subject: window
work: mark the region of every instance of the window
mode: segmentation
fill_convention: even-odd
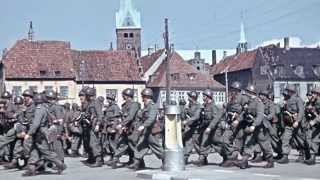
[[[175,81],[178,81],[179,79],[179,73],[174,73],[172,74],[171,75],[171,79]]]
[[[47,75],[47,71],[43,70],[40,71],[40,76],[44,76]]]
[[[132,33],[130,33],[130,38],[133,38],[134,36],[134,34]]]
[[[197,70],[200,70],[200,67],[198,65]]]
[[[304,67],[302,65],[298,65],[297,67],[296,65],[294,72],[298,77],[303,78],[305,77],[304,72]]]
[[[45,86],[44,89],[47,90],[53,90],[53,86]]]
[[[139,98],[138,90],[136,89],[134,89],[134,101],[138,102],[138,96]]]
[[[33,91],[34,92],[38,92],[38,87],[36,86],[29,86],[29,89]]]
[[[132,45],[130,44],[126,44],[126,49],[128,50],[132,50]]]
[[[294,84],[297,96],[298,95],[300,95],[300,84]]]
[[[286,84],[284,83],[280,83],[279,88],[280,86],[280,93],[281,95],[285,92],[284,91]]]
[[[68,97],[69,93],[69,91],[68,86],[60,86],[60,96],[66,98]]]
[[[274,71],[274,75],[275,74],[280,77],[283,77],[285,74],[284,65],[280,65],[276,66],[276,67]]]
[[[188,79],[193,80],[195,79],[196,75],[195,73],[189,73],[191,74],[187,74]]]
[[[320,65],[314,65],[313,67],[313,71],[316,76],[319,77],[320,77]]]
[[[22,93],[22,87],[20,86],[13,86],[12,92],[13,96],[20,96]]]
[[[261,66],[260,67],[260,74],[263,75],[267,75],[267,66],[265,65]]]
[[[60,76],[61,75],[61,71],[55,71],[55,76]]]
[[[310,83],[308,83],[307,86],[307,92],[309,92],[316,86],[314,84]]]
[[[127,38],[128,38],[128,33],[124,33],[124,37]]]
[[[106,95],[114,95],[116,103],[118,100],[118,96],[117,89],[106,89]]]

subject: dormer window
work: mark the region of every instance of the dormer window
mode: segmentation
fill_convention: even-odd
[[[314,74],[318,77],[320,77],[320,65],[313,65],[313,69],[312,67]]]
[[[179,79],[179,73],[174,73],[172,74],[171,75],[171,79],[175,81],[178,81]]]
[[[43,70],[40,71],[40,76],[44,76],[47,75],[47,71]]]
[[[194,73],[191,73],[187,74],[188,79],[190,80],[194,80],[196,78],[196,74]]]
[[[294,72],[298,77],[303,78],[305,77],[304,70],[304,66],[302,65],[298,65],[294,68]]]

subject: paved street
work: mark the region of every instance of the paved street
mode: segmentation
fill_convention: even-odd
[[[193,165],[188,165],[186,171],[182,173],[175,173],[175,175],[181,175],[181,177],[186,177],[196,179],[204,179],[202,180],[211,179],[226,179],[235,178],[239,179],[243,178],[246,179],[263,180],[267,179],[273,180],[294,179],[305,180],[320,179],[320,164],[313,166],[309,166],[292,162],[292,163],[288,165],[282,165],[276,164],[276,168],[272,169],[265,169],[258,167],[264,164],[259,164],[247,170],[241,170],[237,168],[221,168],[215,165],[221,161],[220,156],[214,155],[209,156],[210,165],[208,166],[199,168]],[[5,170],[1,167],[0,174],[0,180],[17,180],[22,179],[43,180],[44,178],[47,180],[73,179],[78,180],[86,180],[90,179],[99,180],[103,180],[107,179],[114,180],[135,180],[139,179],[136,175],[137,173],[131,170],[124,168],[113,170],[106,166],[99,168],[90,168],[84,165],[80,162],[81,158],[66,158],[66,162],[69,168],[61,175],[56,175],[49,173],[29,178],[31,177],[25,178],[21,177],[22,171],[10,170],[9,171]],[[148,156],[146,159],[146,163],[149,168],[148,171],[160,172],[159,168],[162,163],[153,156]],[[292,161],[297,157],[294,153],[291,157]],[[193,156],[191,160],[196,160],[196,156]],[[318,163],[320,163],[320,159],[318,159]]]

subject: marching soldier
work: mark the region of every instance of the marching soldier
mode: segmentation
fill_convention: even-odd
[[[71,135],[71,157],[77,157],[80,155],[79,152],[80,147],[82,143],[82,135],[83,131],[80,122],[81,113],[79,105],[75,103],[72,104],[71,118],[71,122],[70,122],[68,127],[70,135]]]
[[[108,151],[110,155],[110,159],[105,163],[108,165],[113,165],[113,168],[115,168],[116,163],[110,163],[113,162],[113,157],[117,147],[116,148],[117,144],[118,137],[116,132],[116,127],[120,122],[120,115],[121,117],[120,111],[121,111],[119,107],[115,102],[115,95],[109,93],[106,97],[107,101],[107,105],[105,111],[104,124],[103,131],[105,138],[103,144],[104,144],[104,148]]]
[[[246,95],[248,96],[249,100],[248,104],[245,110],[244,109],[243,119],[239,126],[244,133],[244,153],[242,159],[239,163],[240,168],[243,169],[248,168],[248,160],[253,153],[254,147],[258,144],[264,155],[268,163],[263,168],[270,168],[274,167],[272,148],[271,144],[269,128],[269,122],[265,120],[264,114],[265,110],[263,102],[258,98],[254,85],[249,85],[246,90]]]
[[[208,89],[203,92],[204,109],[202,113],[203,115],[202,120],[203,118],[202,124],[201,122],[202,127],[200,136],[200,140],[201,144],[199,152],[199,160],[198,165],[200,166],[207,165],[207,158],[211,150],[210,146],[213,145],[215,151],[218,151],[220,155],[221,153],[221,133],[216,132],[217,127],[221,117],[221,110],[216,106],[214,101],[213,98],[213,92],[209,89]]]
[[[96,101],[94,97],[96,96],[96,90],[93,88],[85,88],[85,101],[84,106],[81,112],[85,115],[82,118],[82,124],[84,136],[84,143],[85,149],[88,154],[88,158],[86,162],[92,165],[89,166],[91,167],[101,167],[103,164],[103,159],[102,146],[100,140],[100,129],[103,116],[101,107],[97,105]]]
[[[142,114],[141,121],[137,122],[132,136],[133,136],[132,140],[135,141],[134,154],[134,162],[132,166],[130,166],[136,170],[141,169],[141,165],[145,163],[143,159],[144,157],[148,152],[150,148],[154,154],[160,159],[163,160],[163,147],[155,136],[153,136],[152,131],[153,127],[157,120],[158,111],[156,106],[152,99],[153,97],[153,93],[151,89],[147,88],[141,92],[142,99],[144,103],[144,107],[142,110]]]
[[[48,112],[49,106],[42,94],[38,94],[37,101],[37,106],[35,112],[34,119],[27,134],[23,137],[26,142],[29,138],[32,138],[32,146],[28,152],[30,157],[28,161],[27,171],[22,175],[27,176],[32,176],[36,175],[36,165],[40,157],[45,160],[52,162],[56,165],[59,174],[66,169],[66,165],[60,160],[58,156],[54,151],[50,150],[50,146],[48,140],[49,124],[50,116]]]
[[[185,114],[186,118],[186,119],[182,121],[184,126],[183,140],[185,149],[185,161],[186,165],[188,163],[188,159],[191,154],[193,149],[199,148],[199,129],[198,129],[201,123],[200,120],[200,116],[202,108],[201,104],[197,102],[198,97],[198,93],[196,91],[192,91],[187,93],[189,98],[188,97],[189,104]]]
[[[127,166],[133,165],[134,154],[133,150],[135,143],[134,145],[131,141],[130,143],[129,140],[132,134],[132,130],[135,125],[138,113],[141,107],[140,103],[136,102],[133,100],[134,96],[134,90],[130,88],[128,88],[124,90],[123,89],[122,96],[125,102],[122,104],[121,109],[122,116],[121,121],[116,127],[117,131],[117,138],[116,146],[112,162],[110,162],[112,168],[116,168],[117,167],[117,163],[119,163],[119,158],[123,155],[127,153],[129,156],[129,163],[128,161]]]
[[[282,136],[282,153],[283,157],[279,160],[277,162],[281,164],[285,164],[289,163],[289,161],[288,156],[291,150],[290,142],[292,138],[294,138],[301,142],[300,144],[303,144],[302,129],[301,125],[302,125],[304,117],[304,110],[303,101],[296,93],[295,87],[293,85],[289,84],[285,89],[286,93],[285,91],[284,97],[285,103],[283,108],[284,124],[285,128],[284,132]]]

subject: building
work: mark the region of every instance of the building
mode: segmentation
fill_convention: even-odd
[[[135,58],[130,52],[124,51],[84,51],[72,50],[69,42],[59,41],[41,41],[19,40],[6,54],[3,58],[5,77],[5,81],[6,89],[12,92],[14,96],[20,95],[24,90],[29,88],[39,92],[48,89],[52,89],[58,92],[61,98],[68,102],[78,102],[78,93],[83,86],[88,86],[95,87],[97,91],[97,96],[106,96],[106,94],[111,93],[116,95],[118,103],[122,103],[121,93],[124,88],[134,88],[136,91],[136,100],[141,101],[137,94],[145,88],[145,82],[140,77],[137,62]]]
[[[187,100],[187,92],[194,90],[200,92],[199,102],[202,102],[202,97],[201,92],[204,90],[209,88],[213,90],[215,95],[214,97],[215,101],[218,105],[222,105],[225,101],[225,93],[224,86],[219,83],[211,78],[208,74],[203,73],[199,71],[187,62],[176,52],[174,52],[170,59],[170,67],[171,89],[171,98],[176,100],[183,99]],[[166,82],[165,59],[165,51],[161,49],[152,54],[142,57],[140,60],[144,70],[143,79],[147,81],[147,86],[153,89],[155,96],[155,100],[159,107],[162,107],[162,103],[165,102],[166,92]]]
[[[140,57],[141,55],[141,23],[140,12],[133,8],[132,1],[130,0],[120,0],[120,8],[118,12],[116,14],[116,28],[117,46],[117,50],[125,50],[132,51],[134,52],[136,57]]]
[[[320,86],[320,48],[290,48],[289,43],[289,38],[285,38],[285,46],[282,48],[275,45],[271,45],[264,47],[260,47],[256,49],[235,55],[226,57],[223,61],[212,67],[211,73],[215,80],[225,85],[225,71],[228,70],[228,80],[229,84],[235,81],[240,81],[244,87],[250,84],[256,85],[257,89],[260,90],[268,89],[274,92],[275,100],[277,102],[281,100],[282,96],[281,94],[287,84],[294,84],[298,93],[302,98],[306,98],[306,94],[313,86]]]
[[[205,59],[201,58],[201,53],[198,51],[197,50],[194,54],[194,58],[189,60],[188,59],[188,63],[194,67],[194,68],[203,73],[207,73],[208,74],[210,69],[210,65],[207,63],[205,63]]]

